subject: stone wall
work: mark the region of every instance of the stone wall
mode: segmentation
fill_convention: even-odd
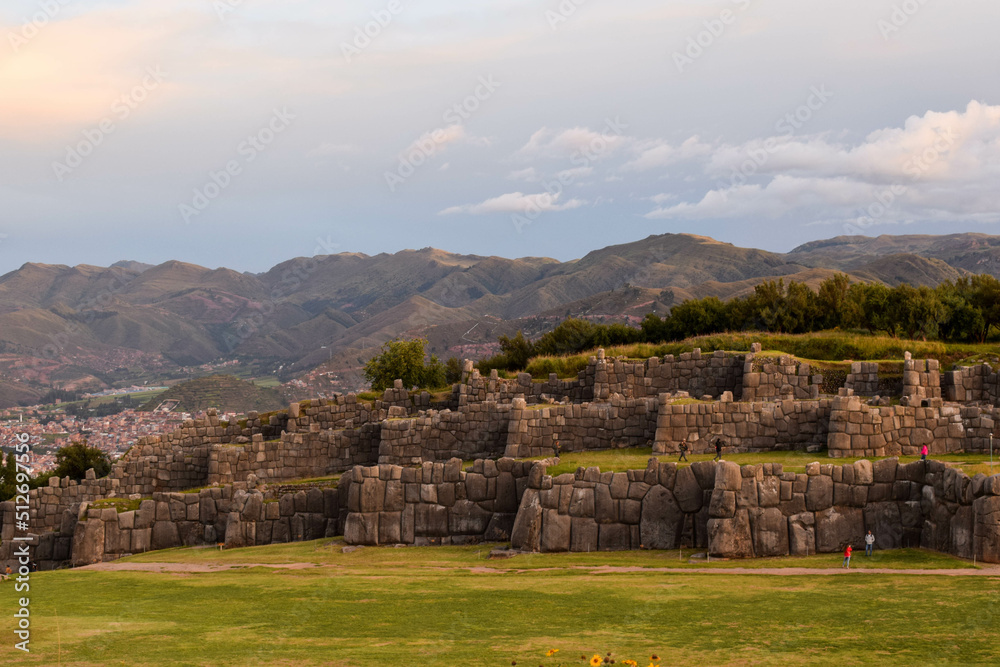
[[[909,397],[917,399],[934,398],[942,398],[940,370],[940,363],[935,359],[923,360],[906,359],[904,363],[903,382],[903,395]]]
[[[673,403],[671,397],[663,395],[659,400],[658,417],[654,448],[654,454],[678,454],[678,444],[683,440],[689,441],[693,453],[702,453],[714,450],[713,439],[719,435],[725,442],[724,451],[754,452],[759,451],[818,448],[826,445],[831,402],[828,398],[814,401],[734,402],[694,403]]]
[[[792,356],[784,355],[777,358],[760,356],[752,354],[746,357],[742,379],[742,401],[757,401],[767,399],[789,398],[802,399],[818,399],[823,381],[822,375],[812,375],[809,364],[797,362]]]
[[[975,406],[945,405],[941,399],[926,399],[927,406],[869,406],[856,396],[841,396],[833,399],[830,417],[828,446],[830,457],[875,457],[919,454],[923,445],[927,445],[931,454],[936,455],[959,451],[974,452],[989,451],[989,438],[998,417],[993,409],[983,409]]]
[[[943,383],[943,392],[946,400],[960,402],[977,402],[988,403],[995,406],[1000,405],[1000,372],[996,372],[988,363],[971,367],[962,367],[944,374]]]
[[[435,463],[426,462],[419,468],[407,468],[391,465],[355,468],[341,479],[342,493],[346,494],[347,515],[343,529],[346,543],[364,545],[391,544],[439,545],[509,540],[518,507],[530,474],[540,481],[543,473],[542,464],[503,458],[499,460],[477,460],[470,471],[463,471],[461,459]]]
[[[258,434],[250,443],[239,445],[213,445],[209,457],[207,484],[230,484],[247,479],[248,474],[253,473],[264,482],[270,482],[328,476],[345,471],[356,465],[371,465],[377,462],[382,429],[381,423],[366,423],[357,428],[334,430],[319,430],[319,426],[313,422],[310,432],[283,433],[279,440],[265,441]]]
[[[63,510],[58,528],[38,536],[32,555],[41,569],[52,569],[70,564],[76,566],[116,559],[126,555],[180,546],[213,545],[221,542],[227,548],[316,539],[340,534],[340,497],[337,488],[303,490],[275,497],[244,483],[200,490],[196,493],[154,493],[152,498],[142,500],[137,510],[119,512],[113,508],[90,508],[86,501]],[[10,559],[12,542],[6,537],[0,551],[0,562]],[[3,503],[4,526],[8,525],[6,513],[13,512],[13,503]]]
[[[510,414],[510,423],[506,442],[505,457],[524,458],[556,455],[561,451],[581,451],[630,446],[644,446],[655,438],[656,430],[657,399],[653,398],[626,398],[615,393],[607,403],[592,403],[546,406],[538,408],[528,407],[523,399],[515,399]]]
[[[624,550],[641,548],[672,549],[682,546],[707,547],[708,505],[715,482],[715,464],[702,462],[678,469],[675,463],[659,463],[652,458],[647,469],[616,473],[601,473],[596,467],[556,476],[532,477],[521,501],[511,537],[512,547],[528,551],[556,552],[565,551],[583,552]]]
[[[716,398],[729,391],[739,400],[744,386],[743,372],[746,355],[731,355],[721,351],[704,356],[699,348],[694,351],[677,356],[669,355],[662,358],[653,357],[643,362],[627,362],[619,360],[605,360],[601,350],[596,361],[594,398],[607,400],[614,394],[638,398],[655,397],[663,393],[687,392],[694,397],[709,396]]]
[[[805,474],[785,473],[777,463],[742,467],[725,462],[719,464],[708,512],[709,551],[713,555],[734,558],[840,552],[848,543],[860,551],[867,530],[874,532],[876,549],[921,547],[986,562],[1000,562],[1000,475],[970,477],[936,460],[899,465],[897,459],[885,459],[874,463],[864,460],[845,466],[809,464]]]
[[[874,396],[879,394],[879,364],[876,362],[855,362],[851,364],[851,370],[846,379],[844,388],[852,390],[855,395],[862,396]]]
[[[381,443],[378,448],[378,462],[386,464],[412,465],[427,461],[443,461],[453,458],[468,460],[479,458],[497,458],[502,455],[506,444],[511,411],[511,405],[488,401],[464,404],[455,411],[427,411],[414,418],[399,418],[383,421],[381,427]]]

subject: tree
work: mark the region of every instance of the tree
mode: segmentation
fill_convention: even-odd
[[[61,478],[67,477],[78,481],[84,479],[88,469],[93,468],[98,478],[104,477],[111,471],[111,462],[107,455],[99,449],[89,446],[85,441],[81,443],[74,443],[58,450],[56,456],[56,467],[53,474]]]
[[[447,361],[445,365],[445,379],[447,384],[450,385],[460,382],[462,373],[462,362],[456,357],[452,356]]]
[[[817,295],[817,307],[819,320],[825,329],[830,329],[842,326],[844,307],[851,282],[846,274],[838,274],[822,282]]]
[[[363,371],[366,380],[370,382],[373,391],[379,392],[391,387],[396,379],[401,379],[405,388],[420,387],[439,387],[445,385],[445,367],[433,354],[425,365],[425,353],[426,339],[416,339],[412,340],[394,339],[384,344],[379,354],[371,358],[366,364]]]
[[[0,470],[0,502],[8,500],[14,497],[16,486],[16,461],[14,452],[9,452],[6,458],[6,462]]]

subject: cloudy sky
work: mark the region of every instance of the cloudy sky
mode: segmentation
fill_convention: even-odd
[[[785,251],[805,241],[845,234],[1000,232],[1000,51],[994,46],[1000,6],[995,0],[686,1],[494,0],[5,0],[0,10],[0,273],[33,262],[105,265],[124,258],[156,263],[171,259],[259,272],[289,257],[336,252],[377,253],[432,246],[458,252],[571,259],[596,248],[667,232],[696,232],[736,244]]]

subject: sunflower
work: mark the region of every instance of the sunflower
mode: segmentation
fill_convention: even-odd
[[[601,656],[595,654],[590,660],[589,663],[591,667],[598,667],[602,664],[602,660]]]
[[[550,650],[546,652],[546,657],[550,657],[554,655],[559,652],[559,649],[550,649]]]

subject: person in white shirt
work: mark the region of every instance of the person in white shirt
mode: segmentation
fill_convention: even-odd
[[[870,556],[872,555],[875,539],[875,537],[870,529],[865,536],[866,552],[866,556]]]

